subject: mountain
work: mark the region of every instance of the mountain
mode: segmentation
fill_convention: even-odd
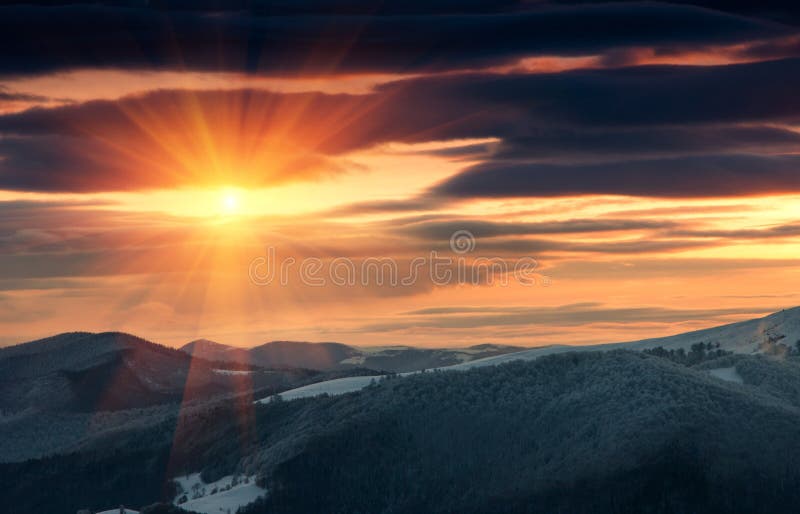
[[[91,425],[66,415],[37,414],[18,425],[15,416],[0,416],[0,454],[38,442],[41,459],[8,459],[0,465],[0,483],[5,483],[4,500],[16,513],[67,512],[123,504],[135,507],[180,501],[179,477],[197,477],[207,490],[186,496],[188,501],[234,509],[239,507],[213,488],[230,477],[250,477],[248,500],[267,494],[238,511],[243,514],[326,512],[600,513],[790,513],[800,501],[800,470],[793,461],[800,450],[800,350],[797,345],[800,309],[789,309],[759,319],[663,338],[588,347],[553,346],[475,360],[429,371],[373,376],[346,376],[282,391],[266,401],[255,401],[251,393],[203,396],[178,408],[155,407],[86,414],[105,423],[94,437],[67,444],[46,442],[53,434],[81,432]],[[107,355],[119,355],[144,384],[150,370],[187,362],[204,378],[205,370],[234,382],[260,371],[251,364],[220,364],[122,334],[68,334],[0,351],[0,372],[12,372],[8,359],[24,364],[7,383],[73,374],[112,362]],[[366,349],[350,359],[384,353],[385,349]],[[27,429],[44,417],[50,431]],[[201,342],[193,346],[227,352],[215,343]],[[151,512],[174,512],[174,507],[162,506]],[[123,419],[107,431],[108,419]],[[475,348],[476,355],[495,348]]]
[[[177,489],[159,477],[175,477],[198,473],[209,484],[229,475],[252,476],[269,494],[240,511],[244,514],[326,512],[525,513],[529,512],[612,513],[790,513],[800,501],[800,471],[794,461],[800,449],[796,428],[800,422],[800,359],[749,355],[726,356],[703,363],[712,367],[733,365],[742,373],[743,385],[711,377],[706,367],[688,367],[644,352],[614,351],[576,352],[455,372],[429,372],[384,379],[358,393],[254,405],[251,414],[243,416],[239,405],[220,401],[186,415],[77,453],[17,464],[0,464],[0,482],[5,483],[4,498],[20,514],[69,511],[118,504],[137,506],[173,499]]]
[[[360,354],[356,349],[340,343],[318,343],[283,341],[275,341],[247,349],[234,347],[202,339],[186,344],[180,349],[190,355],[206,359],[272,368],[281,368],[286,367],[322,370],[340,369],[344,367],[341,362]]]
[[[668,350],[689,352],[693,345],[702,343],[723,351],[741,354],[768,353],[785,353],[797,350],[800,342],[800,306],[777,312],[764,317],[672,336],[628,342],[581,346],[557,345],[527,349],[521,347],[485,344],[461,349],[423,349],[403,346],[383,347],[357,347],[341,345],[337,343],[310,343],[276,342],[253,348],[246,358],[243,353],[233,353],[230,346],[218,345],[225,349],[199,355],[208,358],[270,367],[278,363],[321,369],[340,369],[355,365],[374,370],[399,373],[446,367],[461,369],[498,364],[515,360],[528,360],[555,353],[619,349],[644,350],[660,347]],[[314,355],[306,359],[305,354]]]
[[[191,355],[210,360],[271,368],[294,367],[321,370],[343,370],[358,367],[389,372],[406,372],[441,367],[514,352],[523,351],[523,347],[487,344],[478,345],[467,348],[445,349],[430,349],[405,346],[375,347],[356,347],[333,342],[316,343],[288,341],[274,341],[248,349],[229,346],[215,342],[201,339],[184,345],[181,350]]]
[[[272,495],[243,512],[250,514],[270,512],[501,512],[790,512],[800,493],[793,485],[800,477],[791,455],[800,448],[795,428],[800,420],[797,384],[800,380],[799,362],[768,361],[758,357],[744,357],[746,385],[732,384],[712,377],[703,369],[687,368],[653,356],[626,351],[572,353],[455,373],[427,373],[382,381],[359,394],[316,399],[303,407],[305,417],[321,421],[344,411],[349,419],[329,424],[311,436],[297,438],[292,455],[276,465],[273,451],[266,447],[258,454],[263,464],[258,469]]]
[[[672,336],[628,342],[578,346],[554,345],[498,354],[464,361],[457,364],[440,366],[436,368],[454,371],[496,365],[519,360],[532,360],[551,355],[574,352],[605,351],[620,349],[643,351],[662,349],[666,352],[682,352],[686,355],[699,346],[714,352],[741,354],[787,355],[800,353],[800,306],[776,312],[764,317]],[[326,382],[318,382],[282,392],[280,396],[286,400],[326,394],[342,394],[362,389],[381,376],[377,374],[371,377],[363,376],[336,379]],[[727,369],[723,374],[731,372]]]
[[[303,370],[265,373],[258,369],[250,369],[193,357],[183,352],[153,343],[129,334],[110,332],[96,334],[78,332],[64,334],[11,347],[0,349],[0,410],[8,413],[32,411],[83,411],[88,412],[109,411],[148,406],[171,402],[190,401],[264,387],[293,384],[309,377],[310,373]]]
[[[659,347],[689,350],[693,344],[702,343],[719,344],[719,348],[736,353],[746,354],[751,353],[765,353],[784,352],[797,349],[800,338],[800,306],[776,312],[764,317],[707,329],[666,337],[642,340],[625,344],[630,347],[638,349]]]
[[[230,346],[209,340],[205,339],[199,339],[190,342],[180,348],[180,350],[190,355],[212,361],[225,362],[233,362],[250,365],[249,351],[247,349]]]
[[[716,349],[737,354],[786,354],[798,351],[800,342],[800,306],[782,310],[763,317],[716,327],[669,336],[628,342],[581,346],[555,345],[527,350],[512,354],[495,356],[458,365],[453,369],[464,369],[479,366],[494,365],[513,360],[529,360],[552,354],[565,352],[622,349],[643,351],[660,347],[666,350],[689,352],[695,344],[712,345]]]

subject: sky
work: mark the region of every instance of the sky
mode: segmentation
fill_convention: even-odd
[[[612,342],[667,335],[746,319],[800,304],[800,30],[800,6],[774,1],[601,2],[558,0],[332,1],[113,0],[105,2],[4,2],[0,9],[0,346],[69,331],[125,331],[171,346],[202,338],[244,347],[272,340],[337,341],[350,344],[458,347],[487,343],[529,346]]]

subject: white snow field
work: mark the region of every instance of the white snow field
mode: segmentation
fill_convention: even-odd
[[[738,373],[735,367],[728,367],[726,368],[722,368],[712,369],[708,371],[710,375],[725,381],[743,384],[744,382],[743,378]]]
[[[666,349],[680,349],[689,350],[694,343],[719,343],[719,349],[741,354],[759,354],[761,344],[767,342],[779,342],[791,347],[800,341],[800,307],[775,312],[765,317],[672,336],[628,342],[581,346],[555,345],[495,356],[440,368],[444,370],[464,370],[476,367],[496,365],[517,360],[531,360],[547,355],[575,351],[591,351],[620,349],[639,350],[652,349],[660,346]],[[374,380],[378,380],[381,376],[368,376],[337,379],[313,384],[281,393],[282,399],[289,400],[316,396],[324,394],[335,395],[357,391],[367,386]],[[734,369],[724,368],[709,372],[715,377],[728,381],[742,383],[742,379]],[[261,403],[269,402],[269,397],[256,402]]]
[[[235,477],[231,474],[211,483],[205,483],[200,477],[200,473],[194,473],[189,475],[181,476],[174,479],[180,486],[182,492],[177,495],[173,503],[185,509],[203,514],[222,514],[235,513],[238,508],[249,504],[265,494],[266,490],[256,485],[253,477]],[[178,502],[185,494],[187,501],[183,503]]]
[[[291,400],[316,396],[325,394],[336,395],[360,390],[367,386],[374,380],[379,380],[382,376],[362,376],[341,378],[312,384],[283,392],[278,395],[285,400]],[[256,403],[267,403],[271,397],[256,401]]]
[[[220,375],[233,376],[242,376],[251,375],[254,373],[251,371],[238,370],[218,369],[213,369],[212,372]]]
[[[96,514],[119,514],[121,509],[118,508],[114,509],[103,511]],[[125,514],[139,514],[139,511],[137,511],[129,509],[124,509]]]
[[[232,514],[236,512],[238,508],[243,506],[248,505],[264,495],[266,491],[251,483],[252,484],[237,486],[229,490],[193,500],[188,501],[179,507],[195,512],[203,514]]]

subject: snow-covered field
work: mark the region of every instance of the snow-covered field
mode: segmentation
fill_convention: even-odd
[[[204,483],[198,472],[193,474],[174,478],[182,491],[175,499],[173,503],[185,509],[203,514],[222,514],[235,513],[238,508],[249,504],[265,494],[266,490],[256,485],[253,477],[237,477],[230,475],[211,483]],[[186,501],[180,502],[185,497]]]
[[[96,514],[119,514],[121,509],[118,508],[114,509],[103,511]],[[129,509],[124,509],[125,514],[139,514],[139,511],[137,511]]]
[[[440,368],[446,370],[464,370],[478,367],[495,365],[518,360],[532,360],[543,356],[574,351],[591,351],[620,349],[639,350],[652,349],[660,346],[666,349],[680,349],[689,350],[694,343],[719,343],[719,349],[736,353],[752,354],[758,353],[762,342],[779,342],[788,346],[793,346],[800,341],[800,307],[777,312],[765,317],[673,336],[628,342],[581,346],[556,345],[499,355]],[[316,396],[324,394],[334,395],[348,393],[362,389],[380,377],[376,376],[344,378],[313,384],[281,393],[281,397],[286,400]],[[723,380],[742,383],[741,378],[732,367],[709,371],[714,376]],[[269,399],[262,399],[259,403],[265,403]]]

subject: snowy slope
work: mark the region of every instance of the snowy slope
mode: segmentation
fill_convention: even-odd
[[[252,483],[249,484],[236,486],[229,490],[197,499],[188,501],[179,507],[202,514],[208,514],[235,513],[238,508],[250,504],[265,494],[265,490]]]
[[[759,352],[759,345],[766,342],[779,342],[789,346],[794,346],[796,342],[800,341],[800,307],[796,307],[777,312],[765,317],[703,330],[667,337],[638,341],[626,344],[631,348],[638,349],[653,348],[659,346],[669,349],[683,348],[687,351],[694,343],[703,342],[719,343],[721,349],[733,352],[746,354]]]
[[[767,342],[781,343],[791,347],[800,340],[800,306],[777,312],[765,317],[677,335],[629,342],[582,346],[557,345],[487,358],[450,367],[446,369],[466,369],[479,366],[494,365],[515,360],[530,360],[546,355],[571,351],[589,351],[619,349],[642,350],[660,347],[676,350],[680,348],[688,351],[695,343],[719,343],[719,348],[726,351],[745,354],[759,353],[761,344]]]
[[[324,394],[336,395],[360,390],[367,386],[374,380],[380,379],[380,376],[358,376],[356,377],[349,377],[316,383],[287,391],[280,394],[281,399],[288,400],[317,396]],[[258,403],[268,403],[269,397],[255,402]]]
[[[708,370],[709,374],[715,377],[725,381],[743,384],[744,380],[738,372],[735,367],[729,367],[725,368],[719,368]]]
[[[265,494],[266,490],[256,485],[253,477],[236,477],[232,475],[226,476],[214,482],[206,483],[202,480],[199,472],[174,478],[182,492],[177,495],[173,503],[187,510],[205,514],[235,513],[238,508],[249,504]],[[186,501],[181,502],[185,497]]]
[[[555,345],[499,355],[440,368],[446,370],[464,370],[478,367],[495,365],[518,360],[532,360],[543,356],[567,352],[609,350],[617,349],[642,350],[658,347],[689,350],[694,343],[719,343],[719,348],[730,352],[750,354],[759,352],[762,343],[775,343],[793,347],[800,339],[800,307],[778,311],[765,317],[672,336],[628,342],[581,346]],[[281,397],[288,400],[326,394],[335,395],[355,391],[367,386],[372,380],[380,377],[351,377],[318,383],[281,393]],[[737,381],[737,377],[721,371],[711,374],[724,380]]]

